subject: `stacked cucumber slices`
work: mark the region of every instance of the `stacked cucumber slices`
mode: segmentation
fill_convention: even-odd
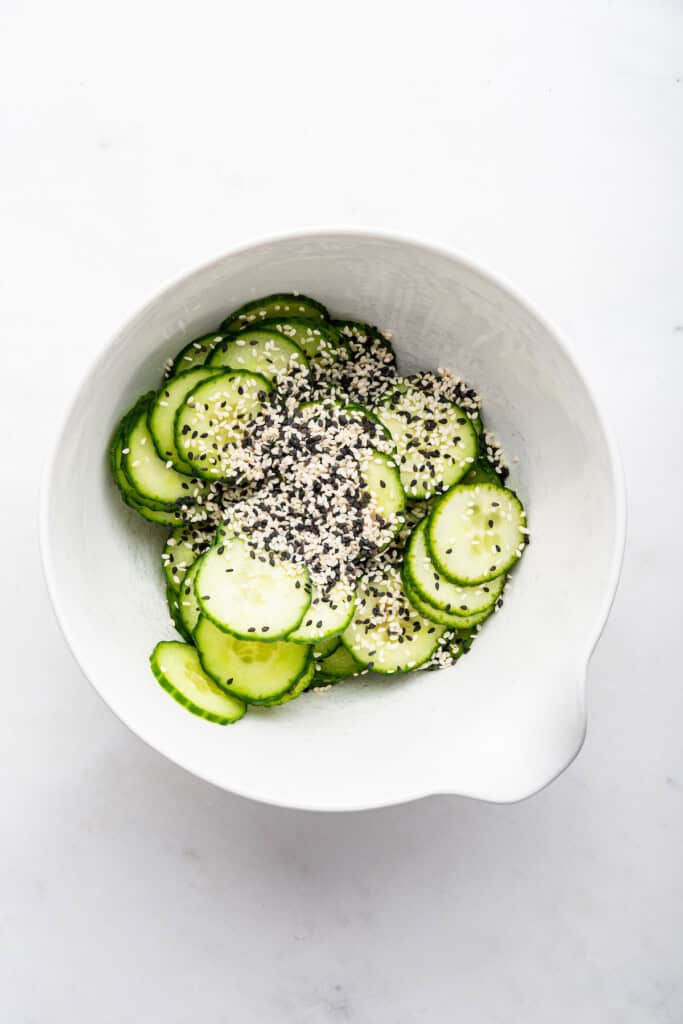
[[[217,330],[190,342],[168,363],[160,390],[143,395],[120,421],[111,444],[111,471],[125,503],[149,521],[170,528],[161,557],[171,620],[183,641],[161,641],[151,654],[152,671],[165,690],[195,715],[223,725],[239,720],[249,704],[271,707],[370,671],[382,675],[452,666],[470,647],[483,622],[501,606],[504,584],[529,539],[524,510],[517,496],[504,486],[507,473],[494,438],[483,430],[479,396],[448,369],[400,377],[389,336],[366,323],[332,318],[318,301],[298,294],[277,294],[248,303],[229,315]]]

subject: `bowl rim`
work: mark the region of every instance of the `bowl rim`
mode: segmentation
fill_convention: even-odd
[[[284,808],[322,812],[360,811],[400,805],[433,796],[460,796],[492,804],[518,803],[545,789],[568,768],[581,751],[587,729],[586,694],[587,670],[614,603],[623,564],[627,527],[627,503],[625,478],[618,446],[580,362],[555,326],[508,281],[444,242],[378,228],[349,225],[305,227],[242,240],[215,257],[174,276],[123,320],[117,330],[98,347],[79,376],[77,385],[64,402],[44,461],[39,496],[39,538],[43,573],[55,617],[69,649],[84,676],[108,708],[134,735],[184,770],[224,791],[263,803]],[[578,376],[592,405],[605,445],[610,466],[613,501],[614,530],[609,573],[578,680],[583,726],[574,751],[550,776],[528,790],[509,798],[486,797],[449,788],[420,788],[389,800],[375,799],[330,805],[287,802],[269,798],[244,786],[228,786],[221,780],[190,766],[162,745],[144,735],[134,723],[112,706],[86,667],[80,644],[67,622],[60,605],[59,585],[49,538],[50,509],[54,479],[58,468],[61,440],[70,419],[100,364],[124,328],[174,292],[178,286],[199,278],[231,256],[236,256],[258,247],[309,238],[316,239],[337,235],[397,243],[451,260],[491,283],[539,323],[552,339]]]

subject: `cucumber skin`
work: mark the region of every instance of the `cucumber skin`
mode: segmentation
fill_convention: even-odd
[[[307,692],[322,688],[335,685],[351,679],[356,677],[353,676],[332,676],[317,672],[316,671],[312,679],[307,688]]]
[[[173,466],[178,472],[183,473],[189,477],[194,476],[194,465],[190,470],[190,466],[181,459],[180,456],[176,459],[164,452],[152,427],[152,414],[156,399],[164,389],[163,383],[159,391],[154,393],[147,410],[147,427],[155,449],[160,458],[166,462],[171,459]],[[165,383],[174,383],[185,374],[197,369],[209,369],[202,364],[198,364],[198,366],[190,368],[176,374]],[[209,373],[205,379],[196,383],[204,383],[210,379],[212,375]],[[217,367],[215,375],[218,375],[221,369]],[[184,397],[187,397],[187,393],[193,388],[188,388],[188,391]],[[174,438],[174,448],[176,447]],[[183,401],[180,404],[182,407]]]
[[[462,586],[474,586],[489,582],[497,577],[508,573],[521,560],[521,555],[513,554],[509,561],[501,566],[497,566],[496,572],[477,579],[465,579],[454,576],[444,570],[443,564],[435,553],[434,547],[431,540],[431,532],[430,527],[441,506],[447,499],[452,490],[465,484],[461,479],[442,495],[438,497],[429,515],[425,535],[426,542],[430,557],[434,563],[436,569],[449,581]],[[507,493],[516,503],[521,511],[525,527],[527,522],[525,509],[517,495],[511,489],[503,487],[499,484],[494,484]],[[523,535],[525,547],[529,542],[528,535]]]
[[[170,569],[170,563],[165,563],[162,557],[162,571],[166,582],[167,588],[170,587],[177,595],[179,592],[183,577],[182,577],[176,585],[175,579]],[[164,545],[162,556],[166,549],[168,544],[168,540],[179,532],[179,528],[173,528],[170,532]]]
[[[183,613],[184,606],[182,604],[184,583],[188,575],[195,570],[195,566],[201,559],[204,555],[201,555],[192,566],[188,569],[185,577],[182,582],[178,592],[179,609],[178,613],[179,619],[185,631],[190,637],[189,642],[194,645],[193,631],[190,627],[191,623],[186,623]],[[196,577],[196,570],[193,578],[193,582]]]
[[[251,330],[270,333],[273,341],[286,341],[295,351],[291,354],[300,356],[300,365],[310,374],[309,359],[298,343],[281,332],[265,327],[250,325],[250,327],[234,334],[228,334],[221,343],[219,343],[211,354],[206,364],[207,368],[213,368],[217,373],[236,372],[256,374],[262,376],[270,383],[271,387],[275,386],[275,378],[269,378],[260,370],[248,370],[242,367],[234,367],[226,363],[212,361],[222,353],[226,353],[229,345],[234,345]]]
[[[197,353],[196,344],[201,344],[207,347],[201,351],[204,351],[204,359],[197,359],[196,366],[203,365],[208,357],[213,348],[224,337],[218,332],[211,332],[189,342],[178,352],[168,373],[164,380],[169,381],[188,369],[195,368],[195,364],[188,363],[184,367],[182,364],[184,355],[193,348]]]
[[[342,672],[334,671],[330,671],[329,664],[329,659],[334,655],[338,653],[339,647],[333,651],[325,658],[321,659],[316,666],[316,673],[319,677],[327,680],[327,682],[339,682],[353,677],[361,673],[364,667],[347,648],[340,636],[340,645],[355,664],[350,666]],[[354,666],[357,671],[353,672]],[[327,668],[324,666],[327,661]]]
[[[284,336],[289,337],[285,332],[278,331],[278,326],[286,326],[292,324],[298,326],[314,327],[321,332],[321,336],[335,348],[338,349],[343,347],[337,330],[328,322],[311,318],[285,316],[281,319],[275,318],[264,319],[258,322],[258,328],[276,331]],[[304,352],[309,360],[315,360],[316,354],[309,355]],[[301,343],[293,339],[296,343],[301,347]],[[256,322],[249,325],[249,327],[254,327]],[[234,336],[242,332],[236,331]]]
[[[176,500],[165,502],[155,498],[151,498],[139,492],[126,467],[126,459],[121,460],[121,472],[128,486],[135,496],[139,496],[139,503],[162,511],[177,512],[179,506],[190,507],[195,504],[194,498],[179,496]],[[135,416],[131,415],[127,421],[126,428],[122,437],[123,447],[128,447],[129,434],[145,410],[141,407]],[[145,396],[146,401],[145,426],[152,439],[153,454],[159,457],[150,431],[147,424],[149,408],[152,400],[156,393],[152,391]],[[199,480],[199,475],[193,472],[187,474],[188,483]],[[182,520],[175,525],[182,525]],[[175,474],[180,472],[174,469]]]
[[[192,638],[181,619],[179,609],[177,608],[178,600],[178,594],[169,583],[166,588],[166,598],[169,611],[172,622],[179,635],[189,644],[193,644]]]
[[[290,702],[300,696],[310,685],[315,675],[312,648],[309,654],[309,658],[304,668],[299,676],[292,686],[280,697],[266,701],[266,702],[260,706],[267,707],[279,706]]]
[[[228,695],[248,704],[256,706],[267,706],[271,702],[276,701],[285,696],[299,680],[305,668],[300,671],[293,681],[289,680],[285,688],[279,692],[263,698],[252,698],[237,692],[211,673],[205,664],[202,650],[197,640],[197,631],[201,623],[202,617],[201,615],[193,633],[192,641],[197,650],[201,666],[206,675],[214,682],[216,686]]]
[[[307,645],[316,645],[334,638],[340,638],[343,631],[350,622],[355,611],[356,605],[356,593],[348,604],[348,615],[343,625],[334,627],[330,631],[315,639],[296,638],[291,635],[299,630],[306,617],[309,613],[312,606],[311,603],[305,610],[300,623],[283,638],[289,642]],[[338,647],[341,642],[339,639]]]
[[[123,417],[116,430],[110,448],[110,463],[112,475],[123,502],[147,521],[160,525],[174,527],[183,526],[183,520],[178,511],[158,502],[149,501],[143,498],[129,482],[120,465],[120,454],[119,447],[124,447],[125,435],[129,421],[133,413],[138,414],[140,406],[148,401],[152,391],[140,400],[130,412]]]
[[[421,524],[414,528],[405,549],[401,570],[401,575],[404,586],[414,593],[425,606],[440,612],[447,616],[454,616],[461,614],[455,611],[449,612],[445,605],[436,605],[424,591],[410,565],[410,553],[414,535]],[[461,617],[468,618],[472,615],[477,615],[481,612],[492,610],[504,591],[502,589],[486,606],[481,608],[476,612],[464,613]],[[501,577],[495,577],[490,583],[497,581]],[[452,584],[456,586],[464,586],[459,584]]]
[[[379,666],[374,661],[371,669],[368,670],[376,675],[389,676],[408,674],[417,671],[432,657],[438,644],[439,637],[437,637],[433,647],[426,656],[418,660],[416,659],[414,664],[409,667],[402,668],[400,667],[387,669]],[[348,653],[357,660],[357,656],[352,649],[350,644],[342,637],[342,642]],[[368,663],[361,663],[361,668],[367,667]]]
[[[468,616],[459,616],[436,608],[423,599],[420,594],[416,593],[402,567],[402,580],[405,593],[409,601],[419,614],[433,622],[454,629],[468,629],[485,621],[494,612],[495,604],[484,611]]]
[[[291,293],[275,293],[246,303],[236,309],[220,323],[219,332],[237,333],[241,330],[259,324],[259,319],[246,323],[240,321],[240,316],[262,307],[267,303],[274,304],[279,302],[291,304],[306,305],[313,311],[309,317],[299,309],[294,311],[297,319],[311,319],[313,323],[319,320],[325,322],[329,321],[329,314],[326,308],[319,302],[305,295],[295,295]],[[273,319],[278,315],[273,309],[273,315],[264,317],[261,319]],[[288,318],[289,314],[285,311],[283,316]]]
[[[155,677],[164,690],[179,704],[196,716],[213,723],[223,726],[233,724],[243,718],[248,707],[243,703],[243,711],[237,717],[229,718],[202,709],[186,698],[169,680],[153,660],[157,649],[158,644],[150,656],[150,667]]]
[[[195,555],[194,559],[183,572],[183,576],[179,578],[177,584],[170,568],[170,563],[166,563],[162,561],[162,571],[168,585],[172,587],[175,592],[179,593],[183,581],[186,575],[198,560],[205,552],[205,551]],[[172,529],[164,545],[164,554],[168,546],[168,540],[172,537],[177,537],[185,532],[181,526]],[[205,550],[209,550],[208,546]]]
[[[501,476],[494,468],[485,456],[480,456],[460,481],[461,484],[490,483],[498,486],[505,487],[504,482]]]
[[[336,650],[341,644],[341,639],[340,635],[336,635],[314,645],[314,657],[316,652],[316,651],[320,645],[324,644],[330,648],[320,653],[320,657],[316,658],[316,662],[321,661]],[[331,641],[333,646],[329,646]]]

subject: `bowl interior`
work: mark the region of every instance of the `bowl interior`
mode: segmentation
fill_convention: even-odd
[[[519,798],[539,788],[567,765],[580,746],[585,728],[584,679],[587,661],[605,617],[616,581],[622,531],[619,486],[604,430],[585,384],[553,334],[521,302],[488,277],[448,254],[401,240],[369,235],[336,233],[283,238],[231,254],[174,284],[128,323],[100,357],[73,402],[60,435],[46,481],[42,538],[48,579],[63,629],[82,667],[110,707],[141,737],[180,765],[232,791],[291,806],[329,809],[376,806],[446,790],[500,801]],[[338,315],[347,314],[391,330],[402,372],[448,365],[483,393],[486,425],[498,434],[512,462],[511,484],[526,503],[533,540],[514,576],[503,611],[490,621],[472,652],[450,671],[344,684],[269,712],[253,710],[237,726],[223,730],[193,717],[167,697],[149,672],[148,656],[157,640],[174,636],[166,610],[159,556],[166,531],[144,523],[123,505],[108,475],[107,448],[115,424],[137,394],[158,384],[165,360],[186,341],[214,327],[234,307],[263,293],[294,290],[312,294]]]

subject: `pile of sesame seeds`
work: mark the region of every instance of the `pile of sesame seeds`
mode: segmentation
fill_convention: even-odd
[[[325,593],[341,579],[351,584],[362,562],[387,543],[400,523],[397,515],[385,520],[378,510],[376,498],[365,484],[364,471],[372,460],[391,453],[392,446],[381,427],[363,414],[331,399],[296,408],[288,397],[276,396],[250,430],[245,476],[256,474],[261,483],[256,493],[225,507],[223,520],[229,530],[244,537],[260,552],[272,553],[294,564],[307,564],[313,585]]]
[[[364,480],[364,471],[373,457],[393,454],[393,443],[375,420],[348,406],[348,393],[339,382],[350,378],[338,376],[340,360],[333,356],[325,359],[325,345],[320,345],[323,356],[316,378],[295,362],[278,375],[272,392],[258,395],[263,400],[257,415],[243,423],[239,437],[232,438],[227,447],[231,480],[187,484],[195,502],[182,508],[181,517],[205,536],[220,526],[246,539],[259,559],[276,557],[295,566],[306,563],[320,600],[341,580],[350,599],[359,578],[369,584],[389,567],[399,566],[410,530],[431,508],[429,499],[413,503],[405,513],[384,520]],[[448,402],[455,401],[471,415],[477,416],[481,401],[476,393],[447,369],[410,377],[418,396],[417,404],[427,410],[425,431],[432,429],[430,395]],[[396,369],[386,370],[386,346],[377,342],[380,359],[376,379],[383,383],[376,393],[385,400],[396,392]],[[351,392],[354,399],[367,394],[367,382],[372,376],[367,358]],[[492,437],[487,435],[488,457],[500,465],[503,455]],[[213,444],[208,427],[206,442]],[[443,644],[436,653],[443,659]]]
[[[383,396],[397,382],[397,371],[395,357],[390,343],[391,337],[390,332],[382,332],[370,326],[348,322],[338,322],[339,334],[344,344],[341,350],[345,358],[340,359],[337,364],[338,386],[354,401],[371,406],[382,400]]]

